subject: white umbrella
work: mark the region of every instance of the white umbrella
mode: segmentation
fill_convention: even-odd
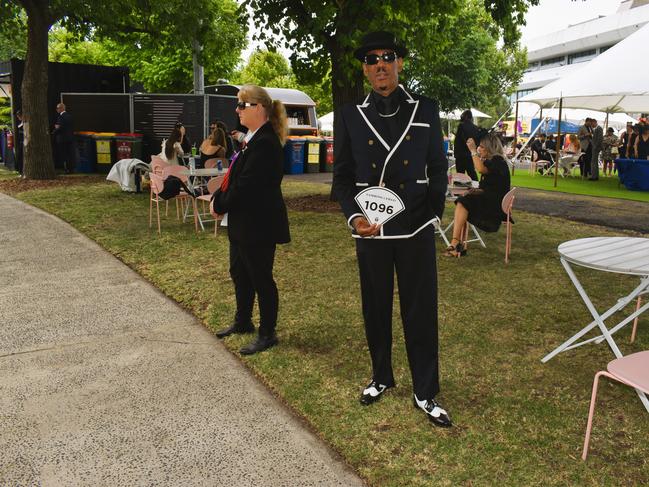
[[[461,115],[464,110],[457,109],[451,112],[440,112],[440,118],[451,120],[459,120]],[[474,118],[492,118],[492,117],[474,108],[470,108]]]

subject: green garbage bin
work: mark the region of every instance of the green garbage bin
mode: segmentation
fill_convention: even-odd
[[[118,133],[115,137],[115,146],[116,158],[117,160],[134,158],[142,160],[142,134],[134,133]]]
[[[106,132],[102,132],[100,133],[96,133],[92,136],[95,141],[96,147],[97,161],[96,168],[98,172],[108,173],[112,165],[116,161],[116,157],[114,139],[116,133]]]

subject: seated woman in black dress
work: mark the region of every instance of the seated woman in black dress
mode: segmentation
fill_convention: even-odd
[[[196,165],[197,168],[204,168],[207,160],[215,158],[218,159],[225,159],[226,151],[226,144],[225,135],[222,129],[216,127],[202,143],[199,149],[200,155],[200,160]]]
[[[498,230],[502,221],[506,218],[501,206],[502,198],[510,189],[510,176],[508,163],[506,162],[502,145],[497,135],[490,132],[482,138],[478,147],[473,139],[468,139],[467,146],[471,153],[476,170],[481,174],[479,189],[473,189],[456,200],[456,206],[454,216],[453,237],[450,245],[446,250],[445,255],[456,257],[466,254],[466,243],[462,241],[464,225],[468,222],[487,232],[494,232]]]

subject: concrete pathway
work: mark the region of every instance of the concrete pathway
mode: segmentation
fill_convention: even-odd
[[[77,486],[165,485],[180,486],[359,486],[363,483],[261,385],[223,345],[190,315],[107,252],[60,220],[0,193],[0,485]]]

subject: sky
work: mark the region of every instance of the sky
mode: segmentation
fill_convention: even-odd
[[[542,35],[561,30],[569,26],[603,15],[608,15],[616,12],[622,0],[541,0],[539,5],[529,9],[526,15],[526,25],[521,28],[522,36],[522,44],[525,45],[525,41]]]
[[[525,45],[525,41],[552,32],[559,31],[570,25],[582,22],[603,15],[608,15],[614,13],[620,5],[621,0],[541,0],[539,5],[529,9],[526,15],[526,25],[521,28],[522,36],[522,44]],[[251,39],[255,28],[251,20],[249,26],[249,46],[242,54],[241,59],[245,62],[256,47],[260,47],[260,43],[254,43]],[[283,49],[279,50],[288,58],[289,52]]]

